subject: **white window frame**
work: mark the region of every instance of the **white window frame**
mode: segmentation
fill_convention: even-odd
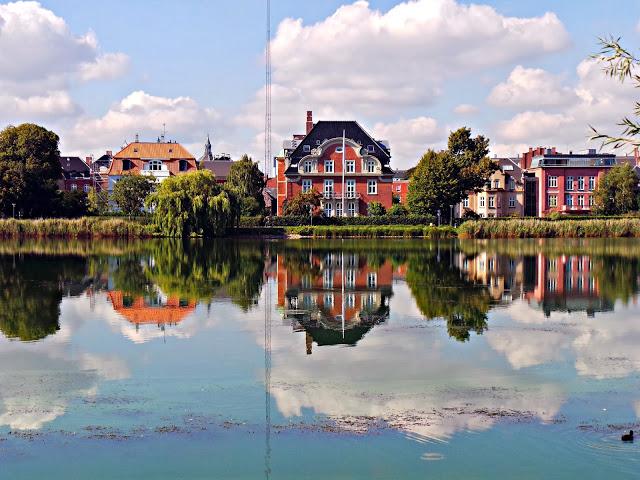
[[[312,173],[313,171],[313,162],[310,160],[305,160],[303,164],[303,172],[306,173]]]
[[[71,183],[70,190],[73,191],[77,191],[78,187],[78,185],[74,183],[72,185]]]
[[[312,187],[312,180],[308,179],[303,179],[302,182],[302,192],[305,193],[311,191]]]
[[[147,169],[150,171],[161,171],[162,169],[162,160],[157,159],[149,160],[149,161],[147,165]]]
[[[335,216],[337,217],[341,217],[343,216],[342,207],[342,203],[340,202],[336,202],[335,212]]]
[[[551,208],[556,208],[557,206],[557,194],[550,194],[547,199],[548,207]]]
[[[326,217],[332,217],[333,215],[333,206],[331,202],[326,202],[324,205],[323,210]]]
[[[584,181],[584,177],[582,176],[578,176],[577,179],[577,187],[578,191],[584,191],[585,184]]]
[[[589,188],[588,186],[589,191],[593,191],[595,190],[596,178],[595,176],[590,176],[589,179]]]
[[[495,197],[492,195],[491,194],[488,198],[488,207],[491,208],[495,208]]]
[[[480,196],[479,199],[479,206],[483,208],[485,207],[485,198],[484,196]]]
[[[349,202],[347,206],[348,216],[353,217],[356,215],[356,209],[355,202]]]
[[[509,199],[509,208],[515,208],[516,204],[516,200],[515,196],[510,196]]]
[[[345,173],[355,173],[355,164],[356,164],[355,160],[346,160],[345,163]]]
[[[570,207],[573,206],[573,196],[570,194],[565,194],[565,204]]]
[[[347,198],[355,198],[356,196],[356,180],[354,179],[350,179],[346,180],[346,192]]]
[[[377,195],[378,191],[377,186],[377,181],[375,180],[368,180],[367,183],[367,191],[368,195]]]
[[[549,176],[548,179],[548,187],[551,188],[557,188],[557,183],[558,177],[556,176]]]
[[[464,208],[468,208],[469,206],[469,197],[467,197],[463,199],[463,206]]]
[[[591,207],[593,207],[595,202],[594,197],[594,195],[588,195],[588,205]]]
[[[323,195],[327,198],[332,198],[334,193],[334,180],[332,179],[326,179],[324,180],[323,191]]]
[[[516,187],[516,184],[514,178],[510,177],[509,179],[508,186],[509,190],[514,191]]]
[[[91,189],[91,186],[87,184],[85,184],[83,188],[83,189],[85,193],[89,193]]]
[[[369,272],[367,276],[367,288],[377,289],[377,272]]]
[[[334,166],[334,161],[332,160],[325,160],[324,163],[324,169],[325,173],[335,173]]]
[[[499,179],[496,179],[493,181],[494,189],[496,189],[500,188],[500,183]]]
[[[366,172],[369,173],[375,173],[376,169],[376,162],[373,160],[370,159],[366,161]]]
[[[566,176],[565,189],[567,191],[573,191],[574,189],[574,177],[572,176],[568,176],[567,178]]]
[[[577,196],[577,205],[582,207],[583,205],[584,207],[584,194],[583,196],[582,194]]]

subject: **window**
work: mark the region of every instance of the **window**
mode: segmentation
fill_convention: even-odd
[[[91,186],[89,185],[84,185],[83,189],[85,193],[89,193],[90,189],[91,191]]]
[[[311,149],[310,145],[303,145],[303,152],[305,153],[309,153]]]
[[[496,189],[500,188],[500,182],[497,178],[496,181],[495,179],[493,183],[494,185],[494,189]]]
[[[302,182],[302,192],[304,193],[309,192],[312,188],[312,181],[309,179],[304,179]]]
[[[335,152],[338,153],[343,153],[344,150],[343,147],[339,146],[340,147],[336,147]]]
[[[366,163],[366,172],[369,173],[375,173],[375,161],[373,160],[367,160]]]
[[[552,293],[556,291],[556,279],[552,278],[549,278],[547,281],[547,288],[550,293]]]
[[[516,200],[515,196],[510,196],[509,199],[509,205],[508,203],[509,208],[515,208],[516,204]]]
[[[396,186],[396,192],[400,193],[401,191],[401,186],[397,185],[399,186]]]
[[[553,188],[557,188],[557,176],[549,176],[548,179],[548,187]]]
[[[469,198],[467,197],[463,199],[463,206],[464,208],[468,208],[469,206]]]
[[[75,184],[71,184],[71,191],[77,191],[78,187],[77,184],[73,183]]]
[[[588,198],[588,205],[591,207],[595,206],[594,205],[594,197],[593,195],[589,195]]]
[[[495,206],[495,197],[493,196],[489,196],[488,198],[488,202],[489,208],[494,208]]]
[[[375,152],[375,148],[374,145],[368,145],[367,148],[367,152],[369,153],[373,153]]]
[[[565,194],[565,205],[568,206],[573,206],[573,199],[571,195],[567,194],[566,196]]]
[[[162,168],[162,161],[160,160],[150,160],[148,163],[148,170],[153,171],[160,171]]]
[[[325,203],[324,208],[324,213],[326,217],[332,217],[333,215],[333,207],[331,203]]]
[[[571,191],[574,189],[574,179],[572,176],[568,176],[566,179],[566,190]]]
[[[373,289],[377,288],[377,273],[375,272],[369,272],[367,276],[367,287]]]
[[[548,206],[549,208],[553,208],[557,207],[557,195],[548,195]]]
[[[356,212],[355,206],[355,202],[349,202],[348,205],[347,209],[348,211],[348,215],[352,217],[355,216]]]
[[[595,187],[596,177],[592,176],[590,176],[588,182],[589,182],[588,185],[589,191],[591,191],[595,190]]]
[[[184,171],[188,171],[189,167],[189,164],[187,160],[180,160],[179,163],[179,171],[184,172]]]
[[[485,197],[483,196],[482,195],[479,199],[479,206],[481,207],[485,207]]]
[[[352,179],[350,179],[346,181],[346,192],[347,198],[355,198],[356,192],[356,181]]]
[[[342,217],[343,215],[342,207],[342,203],[341,202],[337,202],[336,205],[336,216],[338,217]]]
[[[332,160],[325,160],[324,165],[325,173],[334,173],[334,161]]]
[[[579,176],[577,177],[578,189],[579,191],[583,191],[584,189],[585,184],[584,183],[584,178],[583,176]]]
[[[578,207],[579,206],[584,206],[584,195],[578,195],[577,200]]]
[[[513,191],[514,189],[515,191],[515,181],[514,179],[510,177],[509,179],[508,186],[509,190]]]
[[[333,307],[334,305],[334,296],[332,293],[328,293],[324,295],[324,298],[323,303],[325,307]]]
[[[370,195],[376,195],[377,193],[377,181],[375,180],[368,180],[367,185],[367,193]]]
[[[126,171],[130,170],[133,168],[133,164],[131,161],[131,160],[126,159],[124,160],[123,161],[123,170]]]
[[[355,161],[353,160],[347,160],[346,163],[346,173],[355,173]]]
[[[350,269],[346,271],[345,276],[345,287],[351,289],[355,288],[356,274],[355,270]]]
[[[345,302],[345,306],[349,308],[354,308],[355,306],[355,295],[353,294],[347,294],[346,297]]]
[[[325,179],[324,182],[324,195],[326,198],[330,198],[333,196],[334,190],[334,181],[330,179]]]
[[[312,173],[312,161],[310,160],[306,160],[303,165],[303,169],[304,173]]]

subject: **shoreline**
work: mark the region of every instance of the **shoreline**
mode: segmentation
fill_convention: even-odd
[[[576,238],[640,238],[640,217],[617,218],[569,219],[554,220],[533,218],[468,220],[458,227],[423,225],[342,225],[286,226],[242,226],[229,231],[227,236],[235,238],[277,239],[297,239],[306,238],[339,239],[356,238],[371,239],[385,238],[392,239],[507,239]],[[168,238],[155,232],[152,224],[143,220],[115,217],[84,217],[76,219],[0,219],[0,239],[56,238],[61,239],[135,239]]]

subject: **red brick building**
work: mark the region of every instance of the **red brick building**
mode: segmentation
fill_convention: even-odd
[[[409,182],[409,172],[406,170],[395,170],[393,177],[393,187],[392,185],[393,196],[397,198],[401,204],[406,204]]]
[[[100,182],[95,182],[90,168],[86,163],[76,156],[61,156],[59,159],[62,170],[62,177],[58,182],[58,188],[63,191],[83,191],[87,194],[94,185],[99,189],[101,188]]]
[[[394,173],[390,166],[391,153],[387,142],[373,139],[356,121],[319,121],[314,125],[311,112],[307,112],[307,129],[305,135],[294,135],[292,140],[285,141],[284,150],[276,157],[277,183],[277,214],[282,215],[284,204],[298,193],[314,189],[323,195],[322,208],[326,216],[352,216],[367,215],[369,202],[379,202],[387,209],[392,206],[392,182]]]

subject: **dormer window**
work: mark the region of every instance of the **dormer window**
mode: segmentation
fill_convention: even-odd
[[[337,147],[335,150],[336,153],[343,153],[344,150],[343,147]]]
[[[155,171],[160,171],[162,168],[162,161],[160,160],[150,160],[148,164],[148,170]]]
[[[375,148],[374,145],[368,145],[367,148],[367,152],[369,153],[373,153],[375,152]]]
[[[187,160],[181,159],[179,162],[179,171],[183,172],[188,171],[189,167],[189,164]]]
[[[366,169],[367,173],[375,173],[375,161],[373,160],[367,160],[366,165]]]
[[[124,159],[123,161],[123,165],[122,169],[125,171],[131,170],[133,167],[132,161],[128,159]]]
[[[321,145],[321,141],[320,140],[316,140],[316,144],[317,146]]]
[[[311,149],[310,146],[311,145],[303,145],[303,152],[305,153],[309,153]]]

